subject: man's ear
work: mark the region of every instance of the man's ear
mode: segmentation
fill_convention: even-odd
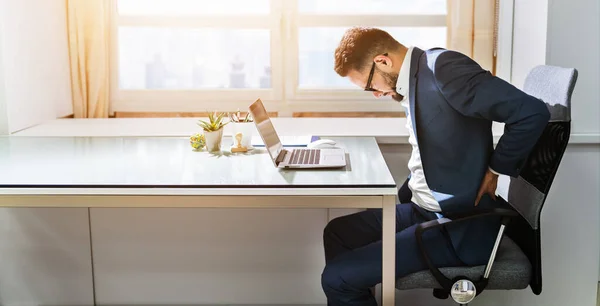
[[[389,68],[391,68],[393,64],[393,63],[390,57],[385,55],[377,55],[374,60],[377,65],[378,65],[380,69],[384,67]]]

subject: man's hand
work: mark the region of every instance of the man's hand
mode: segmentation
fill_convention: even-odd
[[[492,199],[496,200],[496,196],[495,192],[497,187],[498,175],[493,173],[492,171],[488,169],[484,177],[478,192],[477,197],[475,202],[475,206],[477,206],[478,205],[480,201],[482,196],[487,193]]]

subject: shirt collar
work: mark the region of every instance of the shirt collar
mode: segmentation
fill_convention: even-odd
[[[401,67],[399,73],[396,85],[396,92],[406,98],[407,96],[409,86],[410,78],[409,79],[410,74],[411,56],[413,51],[413,47],[409,47],[407,51]]]

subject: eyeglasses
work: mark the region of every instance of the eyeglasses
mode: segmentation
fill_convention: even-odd
[[[365,85],[364,91],[371,91],[369,92],[379,91],[371,87],[371,84],[375,69],[375,62],[373,62],[369,75],[366,86]],[[388,53],[384,53],[383,55],[388,57]]]

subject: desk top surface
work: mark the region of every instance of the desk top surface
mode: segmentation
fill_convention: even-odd
[[[395,183],[376,142],[373,137],[353,137],[335,138],[338,147],[346,149],[348,160],[347,168],[335,169],[313,169],[291,170],[277,169],[264,148],[259,148],[247,153],[229,153],[231,138],[225,137],[223,141],[223,151],[217,155],[203,151],[193,151],[187,137],[0,137],[0,188],[130,188],[266,188],[303,188],[386,189],[395,188]]]

